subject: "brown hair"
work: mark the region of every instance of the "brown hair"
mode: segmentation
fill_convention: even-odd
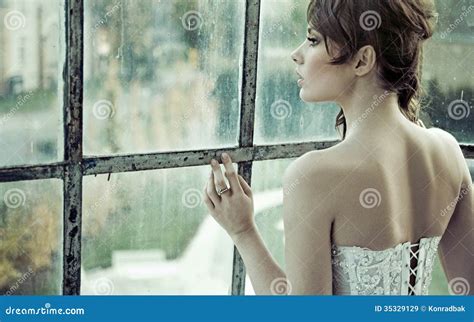
[[[420,85],[422,57],[422,41],[432,36],[437,14],[432,0],[358,0],[354,1],[336,0],[311,0],[307,9],[307,19],[309,26],[322,34],[328,54],[336,47],[339,56],[332,59],[331,64],[336,65],[345,63],[351,60],[362,46],[371,45],[375,50],[377,62],[377,79],[384,90],[397,93],[400,110],[410,121],[417,123],[420,106],[419,100],[422,89]],[[343,128],[342,140],[346,134],[346,122],[342,108],[336,118],[336,129],[342,124]]]

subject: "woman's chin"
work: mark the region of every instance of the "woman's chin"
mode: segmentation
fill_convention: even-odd
[[[317,97],[307,95],[307,92],[306,94],[303,88],[300,91],[300,95],[299,95],[301,100],[306,103],[314,103],[320,101]]]
[[[304,88],[301,88],[299,92],[299,96],[302,101],[306,103],[309,103],[309,98],[306,93],[305,94]]]
[[[303,88],[301,88],[300,91],[299,95],[301,100],[306,103],[312,103],[325,102],[329,100],[329,98],[322,95],[315,95],[315,93],[312,93],[312,95],[308,95],[308,92]]]

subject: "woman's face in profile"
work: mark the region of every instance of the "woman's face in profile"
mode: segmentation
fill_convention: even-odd
[[[292,52],[291,57],[296,64],[296,71],[302,79],[297,82],[301,88],[300,93],[300,98],[305,102],[339,101],[346,92],[350,89],[354,76],[350,64],[336,65],[329,64],[331,57],[327,52],[322,35],[308,26],[307,39],[297,48]]]

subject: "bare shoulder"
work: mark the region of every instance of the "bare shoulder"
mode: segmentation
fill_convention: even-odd
[[[462,152],[460,156],[456,151],[459,150],[459,144],[456,138],[450,133],[440,128],[435,127],[427,128],[417,127],[412,127],[416,129],[416,131],[414,134],[417,139],[417,143],[421,143],[425,145],[430,146],[440,152],[445,153],[455,153],[457,157],[462,156]],[[423,140],[420,142],[419,140]]]
[[[326,180],[333,178],[336,173],[341,167],[341,163],[338,159],[338,150],[336,146],[322,150],[316,150],[305,153],[292,162],[285,171],[284,176],[284,182],[292,182],[298,178],[304,179],[313,178],[317,178],[318,184],[319,185],[327,183]],[[311,179],[310,182],[314,182]]]
[[[442,129],[434,127],[433,127],[426,130],[430,133],[431,133],[445,142],[449,145],[455,147],[453,146],[458,146],[459,144],[456,138],[450,133]]]
[[[337,185],[336,183],[341,181],[343,177],[347,167],[343,161],[337,159],[339,153],[335,146],[327,149],[311,151],[304,154],[295,160],[289,165],[284,174],[283,181],[284,197],[303,206],[305,204],[315,206],[323,213],[328,213],[338,207],[334,206],[339,202],[339,197],[343,191],[336,191],[336,189],[343,189],[345,185]]]
[[[442,129],[433,127],[434,128],[429,128],[428,131],[430,133],[436,137],[444,144],[446,148],[456,151],[456,156],[464,159],[462,152],[459,146],[459,143],[455,137],[450,133],[449,132]]]
[[[315,229],[319,226],[319,230],[332,222],[335,216],[336,205],[341,201],[336,197],[341,194],[334,193],[333,189],[335,180],[334,179],[337,170],[329,157],[332,151],[319,150],[305,153],[291,163],[285,171],[283,178],[283,202],[285,230],[291,231],[301,220],[301,218],[312,218],[306,222]]]
[[[452,134],[442,129],[433,127],[428,129],[428,132],[436,138],[438,142],[438,147],[441,151],[443,153],[447,154],[451,160],[455,161],[462,168],[466,167],[465,163],[465,159],[461,149],[457,140]]]

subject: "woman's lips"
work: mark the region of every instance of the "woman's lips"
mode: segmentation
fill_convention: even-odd
[[[301,78],[297,80],[298,85],[301,86],[302,86],[304,80],[301,74],[296,70],[295,69],[296,74]]]

